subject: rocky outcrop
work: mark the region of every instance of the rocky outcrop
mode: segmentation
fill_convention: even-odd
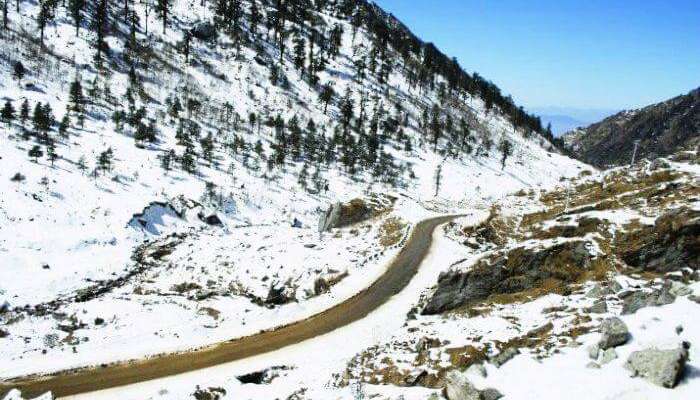
[[[396,199],[389,196],[381,196],[377,195],[362,199],[354,199],[346,203],[334,203],[322,214],[319,220],[319,232],[324,232],[332,229],[345,227],[365,221],[391,209],[392,206]]]
[[[546,248],[533,249],[521,247],[513,249],[504,254],[482,259],[469,271],[451,271],[444,273],[439,277],[437,290],[422,311],[424,315],[441,313],[469,303],[484,300],[495,294],[511,294],[533,289],[540,289],[544,291],[578,281],[590,266],[592,257],[588,249],[589,243],[583,240],[565,242]]]
[[[635,141],[639,141],[637,160],[644,158],[652,159],[669,155],[684,149],[695,149],[700,141],[700,87],[685,95],[638,110],[622,112],[584,129],[580,129],[564,136],[564,141],[571,147],[573,155],[588,163],[601,167],[612,165],[623,165],[631,162]]]
[[[680,270],[684,268],[695,270],[700,269],[700,211],[683,207],[665,214],[658,218],[654,226],[646,233],[644,242],[637,247],[623,254],[623,260],[629,265],[643,270],[664,273]]]
[[[683,374],[688,357],[688,352],[689,344],[685,344],[677,349],[665,350],[661,350],[653,348],[634,352],[630,355],[625,365],[632,375],[642,377],[651,382],[662,387],[671,388],[675,387],[681,378]]]

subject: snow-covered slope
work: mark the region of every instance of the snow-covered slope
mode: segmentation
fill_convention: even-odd
[[[363,22],[355,27],[339,2],[327,2],[300,23],[289,17],[282,35],[287,52],[281,56],[274,23],[275,8],[266,2],[242,1],[240,33],[231,35],[219,26],[216,39],[198,40],[216,17],[214,2],[172,0],[166,28],[152,2],[125,2],[129,11],[110,1],[101,65],[95,63],[99,2],[87,2],[77,36],[69,10],[59,3],[45,27],[41,46],[38,25],[41,3],[22,1],[9,9],[8,26],[0,38],[0,99],[17,110],[0,128],[0,249],[0,305],[11,312],[2,314],[2,378],[190,348],[271,327],[303,317],[350,296],[376,278],[396,248],[382,243],[383,231],[397,218],[403,231],[425,216],[483,206],[521,188],[555,185],[562,177],[578,175],[586,166],[556,153],[540,134],[477,90],[452,89],[447,77],[430,71],[430,79],[417,79],[423,61],[389,46]],[[389,211],[361,225],[318,235],[317,219],[330,203],[379,194],[397,199]],[[295,64],[294,47],[301,37],[307,41],[304,53],[325,58],[325,68],[314,66],[317,84]],[[284,285],[290,300],[285,305],[261,306],[253,299],[265,297],[277,285]],[[337,54],[332,57],[329,43],[310,51],[311,25],[323,38],[340,31]],[[33,118],[36,104],[48,104],[57,122],[44,129]],[[335,282],[329,290],[309,295],[319,277]],[[141,254],[164,249],[155,268]],[[254,33],[251,25],[252,3],[263,17]],[[22,121],[20,109],[26,100],[30,119]],[[333,94],[326,102],[321,94],[330,87]],[[83,96],[76,96],[75,81],[81,84]],[[59,122],[68,114],[70,122],[62,129]],[[290,227],[296,217],[302,227]]]

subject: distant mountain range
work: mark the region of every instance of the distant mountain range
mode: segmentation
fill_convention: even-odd
[[[636,159],[662,157],[686,149],[693,149],[700,144],[700,87],[687,94],[637,110],[623,111],[585,128],[576,129],[564,136],[564,142],[571,150],[571,154],[590,164],[601,167],[621,165],[631,162],[636,140],[640,142]]]
[[[530,108],[529,111],[541,117],[543,125],[551,124],[552,130],[555,136],[560,136],[579,127],[584,127],[601,120],[604,118],[614,114],[620,110],[608,109],[588,109],[560,107],[541,107],[537,108]]]

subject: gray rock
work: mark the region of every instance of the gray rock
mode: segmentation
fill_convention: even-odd
[[[681,297],[685,296],[690,295],[694,292],[693,291],[692,289],[686,285],[680,282],[675,281],[671,281],[669,290],[670,294],[677,297]]]
[[[677,327],[676,325],[675,331],[677,335],[680,335],[684,330],[683,326],[682,325],[678,325]]]
[[[600,299],[600,300],[595,301],[593,305],[587,310],[589,313],[602,314],[607,312],[608,310],[607,303],[604,299]]]
[[[484,377],[484,378],[488,376],[488,373],[486,369],[483,364],[479,363],[478,364],[474,364],[467,368],[465,372],[466,374],[470,374],[479,376]]]
[[[519,354],[520,354],[520,350],[516,348],[511,347],[502,351],[495,356],[491,357],[490,361],[495,367],[500,367],[512,359]]]
[[[590,359],[595,360],[597,360],[599,356],[600,350],[600,346],[599,348],[598,344],[594,344],[590,346],[589,346],[587,350],[588,350],[588,354]]]
[[[586,366],[586,368],[593,369],[599,369],[602,367],[599,364],[593,361],[590,361]]]
[[[629,332],[625,323],[617,317],[611,317],[603,321],[600,326],[601,338],[598,343],[600,349],[604,350],[624,344],[629,340]]]
[[[683,375],[685,365],[688,359],[688,352],[686,348],[681,348],[669,350],[661,350],[653,348],[634,352],[630,355],[625,365],[632,375],[642,377],[651,382],[662,387],[671,388],[675,387]]]
[[[465,375],[457,371],[449,371],[445,378],[446,384],[445,393],[448,400],[482,400],[481,393],[469,380]]]
[[[601,365],[604,365],[618,358],[617,352],[616,352],[614,348],[610,348],[604,351],[603,351],[601,355],[600,356],[600,360],[599,360]]]
[[[623,297],[623,307],[622,314],[632,314],[643,308],[653,306],[661,306],[673,303],[677,297],[673,294],[671,289],[673,284],[672,281],[666,281],[661,288],[649,292],[639,291],[631,292],[624,296]]]
[[[214,40],[217,36],[217,31],[215,25],[208,21],[203,21],[196,24],[190,31],[193,37],[203,41],[209,41]]]
[[[496,389],[492,388],[486,388],[488,389],[484,389],[481,393],[481,396],[482,400],[496,400],[500,399],[504,397],[502,393]]]

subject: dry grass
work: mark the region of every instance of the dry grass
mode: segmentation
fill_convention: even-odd
[[[380,237],[379,242],[381,246],[385,247],[390,247],[399,243],[403,237],[405,226],[406,228],[406,223],[399,218],[394,216],[392,216],[385,220],[380,228]]]

